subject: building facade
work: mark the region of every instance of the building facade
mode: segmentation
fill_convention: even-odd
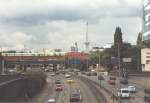
[[[142,49],[141,50],[141,58],[142,70],[143,72],[150,71],[150,48],[144,48]]]
[[[147,43],[150,43],[150,0],[143,0],[143,28],[142,26],[143,32],[143,41]]]

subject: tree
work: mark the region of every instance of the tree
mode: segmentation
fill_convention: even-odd
[[[116,27],[116,28],[114,36],[114,44],[118,44],[116,43],[122,44],[123,40],[122,42],[122,32],[120,27]]]
[[[93,64],[98,64],[99,60],[98,62],[99,58],[99,51],[94,51],[96,52],[90,52],[90,60],[91,60]]]
[[[136,42],[137,46],[141,48],[143,44],[142,39],[142,34],[141,31],[138,35],[137,40]]]

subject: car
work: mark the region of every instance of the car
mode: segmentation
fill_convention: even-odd
[[[81,74],[83,75],[87,74],[86,73],[82,71]]]
[[[98,76],[98,80],[104,80],[104,77],[102,76]]]
[[[70,94],[70,102],[78,102],[82,101],[82,97],[80,93],[76,92],[74,92]]]
[[[97,72],[92,72],[91,75],[93,76],[97,76]]]
[[[86,73],[87,76],[91,76],[91,73],[89,72]]]
[[[70,74],[66,74],[65,77],[67,78],[71,78],[71,75]]]
[[[62,91],[63,89],[63,85],[61,84],[56,84],[55,90],[58,91]]]
[[[57,79],[56,81],[55,79],[55,84],[62,84],[61,81],[62,80]]]
[[[49,99],[47,103],[56,103],[55,99]]]
[[[59,71],[58,71],[54,73],[57,75],[59,75]]]
[[[52,76],[52,77],[56,75],[53,73],[51,73],[50,76]]]
[[[135,93],[136,91],[136,87],[134,86],[128,86],[128,89],[130,93]]]
[[[126,79],[121,79],[120,82],[122,84],[128,84],[128,80]]]
[[[146,103],[150,103],[150,87],[148,87],[144,89],[144,93],[146,94],[144,96],[144,100]]]
[[[116,84],[114,80],[108,80],[108,84],[113,85],[115,85]]]
[[[63,71],[65,70],[61,71],[61,73],[65,75],[65,71]]]
[[[109,77],[110,80],[116,80],[116,77],[110,76],[112,77]]]
[[[118,97],[125,98],[130,98],[130,93],[128,89],[129,88],[121,88],[118,92],[118,94],[117,92]]]
[[[145,94],[144,97],[144,101],[147,103],[149,103],[150,101],[150,94]]]
[[[50,72],[50,69],[47,68],[43,71],[47,72]]]
[[[74,80],[71,78],[69,78],[65,81],[68,83],[74,83]]]
[[[150,87],[148,87],[144,89],[144,93],[146,94],[150,94]]]
[[[79,72],[74,72],[74,76],[75,74],[77,77],[78,73]]]

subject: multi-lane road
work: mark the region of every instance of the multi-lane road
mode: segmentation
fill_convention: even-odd
[[[136,87],[136,93],[131,93],[131,95],[129,99],[124,99],[120,100],[123,102],[121,103],[145,103],[144,100],[143,96],[144,98],[144,87],[138,83],[135,82],[137,81],[132,82],[132,77],[128,78],[131,79],[129,83],[126,85],[121,84],[121,87],[124,88],[129,87],[127,86],[131,85]],[[107,83],[107,80],[109,80],[109,76],[104,76],[105,80],[103,80],[101,81],[101,85],[110,92],[116,95],[117,95],[118,81],[119,81],[117,77],[116,84],[117,85],[111,85]],[[99,81],[97,76],[89,76],[83,75],[85,76],[81,75],[84,77],[89,79],[97,83],[100,83],[100,81]]]
[[[82,95],[83,101],[79,102],[80,103],[105,103],[105,101],[104,100],[110,98],[111,95],[107,96],[103,95],[103,96],[99,94],[101,94],[99,90],[95,88],[93,83],[89,81],[85,81],[82,79],[77,77],[73,77],[74,83],[70,84],[67,83],[66,80],[65,76],[61,74],[59,75],[55,75],[54,77],[50,76],[50,73],[48,73],[47,82],[47,84],[40,94],[36,96],[28,103],[47,103],[48,99],[53,98],[57,99],[56,100],[56,103],[70,103],[70,95],[71,91],[75,90],[79,90],[81,95]],[[122,103],[145,103],[143,98],[144,96],[144,89],[143,85],[141,85],[137,82],[136,81],[134,77],[130,77],[129,80],[129,84],[127,85],[122,85],[121,83],[121,87],[127,87],[128,85],[132,85],[136,87],[136,93],[132,93],[129,99],[121,99]],[[117,85],[109,85],[107,81],[109,78],[109,76],[104,76],[105,80],[102,80],[101,83],[101,85],[111,93],[117,94],[118,82],[119,81],[117,77],[116,84]],[[55,91],[55,82],[56,78],[60,78],[63,84],[64,89],[62,90],[64,91],[57,92],[59,91]],[[100,81],[99,81],[97,76],[91,76],[81,75],[79,76],[91,80],[98,84]],[[103,97],[105,96],[105,99]]]
[[[80,91],[80,93],[83,99],[82,101],[76,103],[105,103],[105,101],[103,101],[103,99],[96,88],[92,87],[94,86],[88,83],[87,85],[87,82],[81,80],[81,79],[74,77],[73,76],[73,80],[76,82],[70,84],[66,82],[66,79],[64,75],[57,75],[53,77],[51,77],[48,73],[47,84],[40,94],[38,95],[28,103],[47,103],[48,99],[53,98],[57,99],[56,100],[56,103],[70,103],[70,95],[71,91],[76,90]],[[55,82],[56,78],[60,78],[62,82],[64,88],[63,91],[55,91]]]

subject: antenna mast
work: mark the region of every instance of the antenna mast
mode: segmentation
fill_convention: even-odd
[[[89,53],[89,48],[90,42],[88,40],[88,21],[86,24],[86,42],[85,43],[86,53]]]

